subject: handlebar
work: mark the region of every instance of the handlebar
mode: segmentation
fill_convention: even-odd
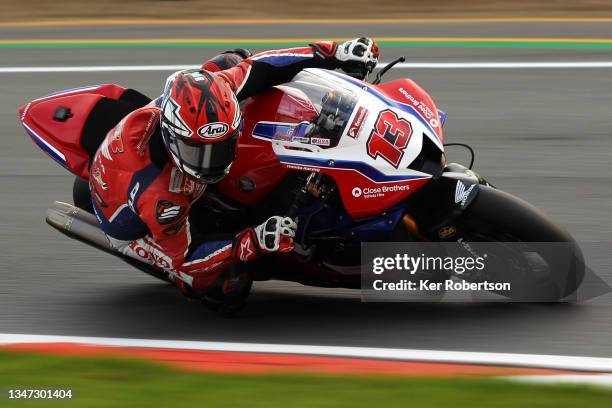
[[[400,63],[405,62],[405,58],[406,57],[402,56],[389,63],[377,73],[376,77],[372,83],[372,84],[377,85],[381,82],[382,76],[397,64]]]

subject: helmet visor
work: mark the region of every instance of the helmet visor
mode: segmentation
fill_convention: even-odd
[[[228,139],[212,143],[204,143],[197,141],[188,140],[181,137],[171,137],[167,138],[169,148],[171,152],[179,161],[177,164],[182,170],[195,178],[208,183],[214,183],[220,181],[227,173],[231,164],[235,157],[236,142],[240,133],[237,129]]]

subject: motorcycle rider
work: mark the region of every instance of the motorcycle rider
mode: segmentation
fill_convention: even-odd
[[[163,95],[149,104],[128,114],[107,135],[94,157],[90,171],[90,187],[94,211],[102,229],[113,246],[124,255],[143,261],[168,275],[186,296],[203,300],[211,306],[237,307],[249,291],[251,282],[239,265],[255,260],[262,255],[292,251],[297,223],[288,217],[274,216],[260,225],[244,229],[230,239],[208,239],[189,225],[190,207],[203,193],[207,185],[219,182],[229,171],[235,156],[236,141],[240,136],[243,122],[239,102],[267,88],[287,81],[304,68],[315,67],[332,69],[339,68],[362,77],[373,70],[380,54],[377,45],[367,37],[341,43],[319,42],[306,47],[268,51],[246,58],[231,68],[211,73],[223,65],[218,58],[198,69],[181,71],[168,78]],[[225,59],[239,58],[235,52],[223,55]]]

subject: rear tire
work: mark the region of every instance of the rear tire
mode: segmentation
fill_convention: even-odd
[[[73,202],[75,206],[88,212],[93,214],[93,204],[92,206],[91,198],[88,181],[85,180],[77,176],[73,184]]]

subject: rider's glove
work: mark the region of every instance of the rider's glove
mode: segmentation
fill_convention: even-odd
[[[255,259],[260,254],[264,254],[276,252],[291,252],[294,248],[293,240],[297,229],[297,223],[288,217],[273,216],[262,224],[253,228],[248,228],[240,233],[234,246],[234,257],[241,262],[248,262]]]
[[[341,68],[346,72],[350,74],[358,74],[365,78],[376,67],[380,53],[377,44],[372,40],[368,38],[362,37],[338,45],[335,55],[336,59],[341,62]]]
[[[368,74],[376,67],[380,53],[377,45],[373,40],[363,37],[340,44],[330,41],[321,41],[310,45],[315,53],[315,56],[323,60],[326,67],[331,69],[340,68],[349,74],[360,79],[365,79]]]
[[[266,222],[254,228],[256,234],[259,247],[263,252],[290,252],[294,247],[293,239],[294,239],[297,228],[297,223],[288,217],[272,216]]]

